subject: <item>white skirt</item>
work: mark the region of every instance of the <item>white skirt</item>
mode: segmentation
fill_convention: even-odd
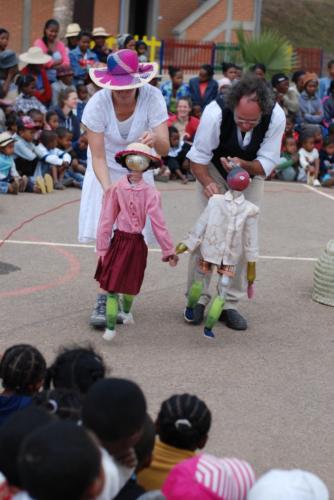
[[[89,155],[88,157],[87,168],[85,175],[81,197],[79,217],[79,231],[78,238],[79,242],[84,243],[95,242],[102,204],[103,192],[101,185],[95,175]],[[109,169],[110,177],[115,184],[122,176],[129,174],[126,169],[117,164],[113,164]],[[143,233],[147,245],[157,245],[152,229],[149,217],[147,218]],[[151,185],[154,185],[153,171],[149,170],[143,174],[144,181]]]

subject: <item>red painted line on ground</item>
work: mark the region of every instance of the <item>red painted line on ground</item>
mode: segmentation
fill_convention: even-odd
[[[63,275],[61,275],[47,283],[24,288],[20,288],[13,290],[0,293],[0,297],[9,297],[33,294],[34,293],[51,289],[62,285],[74,280],[80,271],[80,263],[78,259],[72,254],[66,250],[60,248],[52,247],[52,250],[61,255],[68,261],[69,267]]]

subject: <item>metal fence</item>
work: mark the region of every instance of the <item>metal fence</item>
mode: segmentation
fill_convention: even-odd
[[[242,64],[242,60],[241,55],[240,48],[237,44],[227,43],[219,43],[214,46],[214,67],[215,71],[221,72],[222,68],[222,62],[231,62],[237,64]]]
[[[214,65],[214,48],[215,44],[212,42],[203,42],[174,39],[167,39],[162,42],[160,49],[160,67],[161,71],[166,70],[171,65],[179,67],[186,73],[192,72],[197,72],[200,68],[202,64],[210,64]]]
[[[309,72],[314,72],[319,75],[323,74],[322,73],[323,67],[323,60],[324,56],[323,54],[323,50],[319,48],[296,48],[295,51],[297,55],[297,61],[298,69],[302,69]]]

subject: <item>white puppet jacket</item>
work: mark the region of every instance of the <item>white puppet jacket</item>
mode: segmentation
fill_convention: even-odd
[[[245,199],[243,193],[235,191],[228,191],[223,195],[214,195],[210,198],[207,206],[197,221],[194,227],[183,242],[191,252],[200,246],[200,249],[203,259],[208,262],[219,265],[223,262],[226,265],[237,265],[243,251],[248,262],[255,262],[258,257],[258,219],[259,209],[257,206]]]

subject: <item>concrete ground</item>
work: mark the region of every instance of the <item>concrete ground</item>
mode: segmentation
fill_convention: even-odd
[[[332,219],[334,196],[331,190],[318,190],[295,184],[267,182],[261,218],[261,250],[255,300],[243,303],[240,309],[250,322],[247,332],[234,332],[222,325],[216,326],[217,340],[211,343],[201,336],[201,327],[185,325],[182,315],[186,278],[187,256],[182,256],[176,270],[162,263],[159,252],[151,251],[143,288],[134,305],[135,326],[120,326],[117,338],[110,345],[101,338],[101,333],[90,329],[88,320],[95,297],[95,285],[92,277],[95,269],[95,256],[92,248],[78,245],[76,241],[79,192],[71,189],[43,196],[38,195],[2,196],[0,202],[0,239],[25,219],[66,202],[73,202],[24,226],[0,249],[1,351],[18,341],[34,343],[51,361],[60,346],[75,343],[92,343],[104,356],[112,375],[135,379],[145,391],[151,414],[155,416],[162,400],[175,393],[188,392],[196,394],[205,400],[214,415],[207,450],[218,455],[242,457],[253,465],[258,475],[272,467],[307,469],[320,474],[334,494],[334,446],[333,425],[334,403],[333,375],[334,309],[312,302],[311,297],[314,264],[329,239],[334,237]],[[195,185],[182,186],[175,182],[164,185],[160,184],[167,221],[176,243],[194,223]]]

